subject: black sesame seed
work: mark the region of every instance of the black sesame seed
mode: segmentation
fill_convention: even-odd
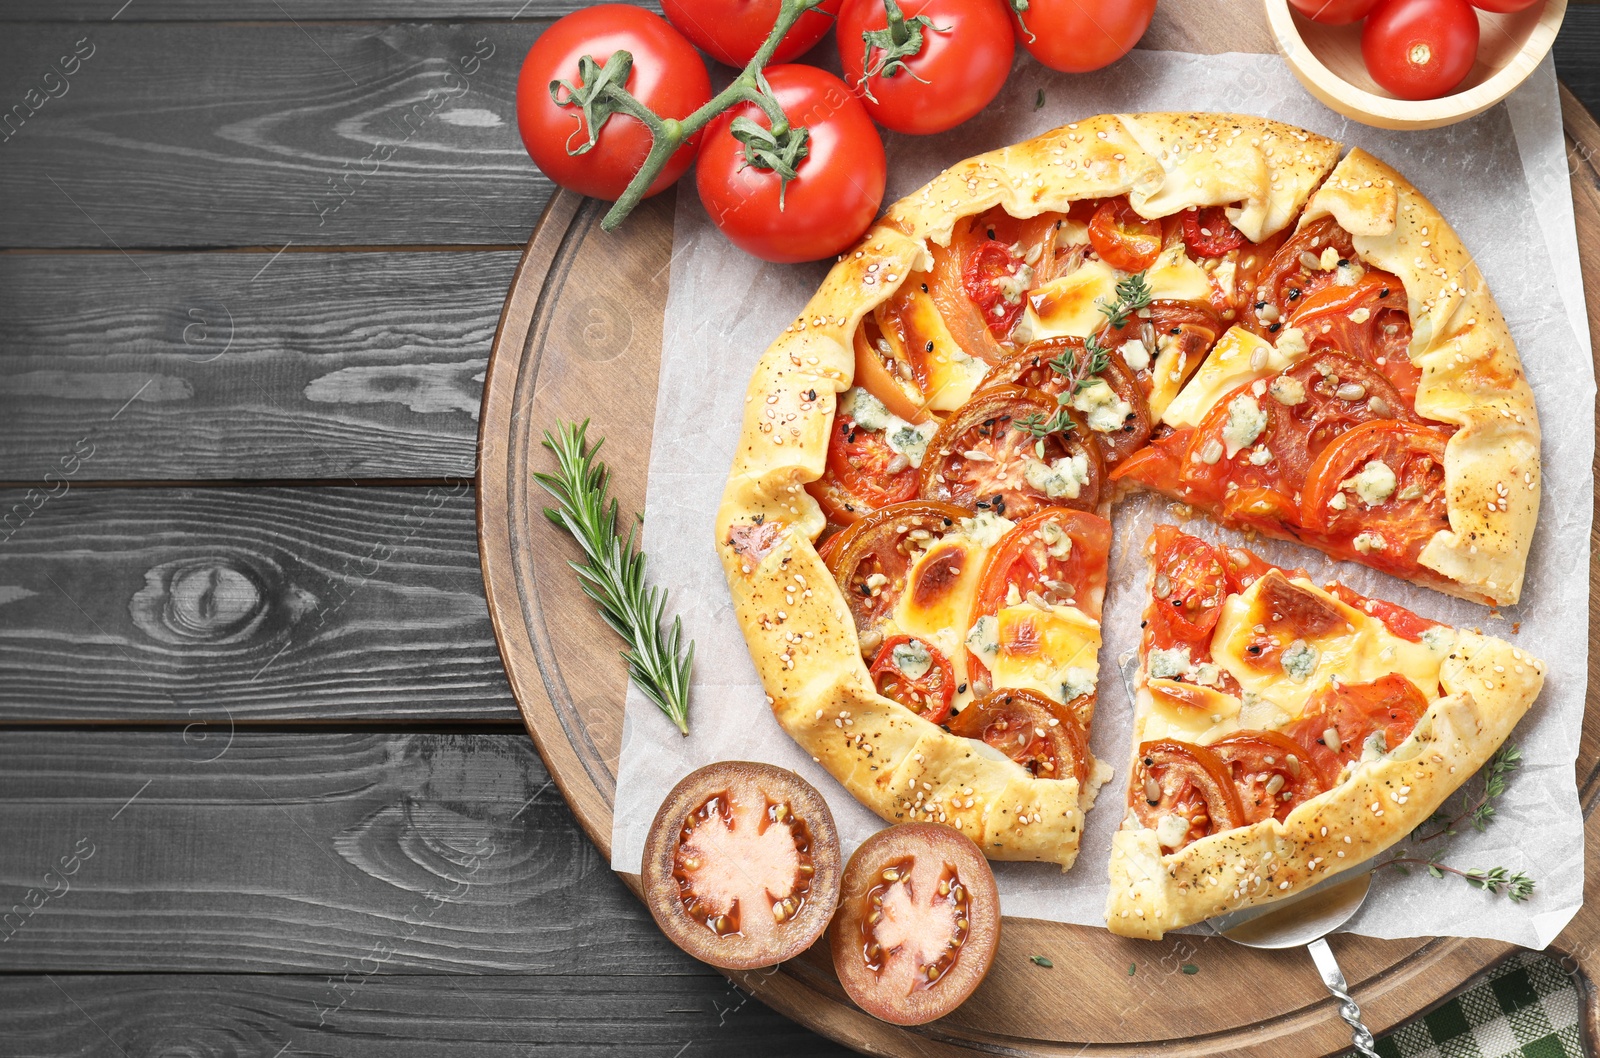
[[[934,351],[935,342],[931,339],[926,342],[925,350],[930,353]]]
[[[1268,327],[1269,332],[1275,333],[1281,329],[1282,324],[1275,322]]]

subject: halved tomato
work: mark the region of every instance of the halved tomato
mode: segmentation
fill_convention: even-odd
[[[1088,232],[1091,245],[1100,258],[1112,267],[1130,273],[1141,272],[1154,264],[1163,246],[1163,229],[1160,220],[1146,219],[1134,211],[1125,195],[1101,201],[1089,225]]]
[[[1202,209],[1192,208],[1181,213],[1185,244],[1189,251],[1196,255],[1206,257],[1218,257],[1244,246],[1249,240],[1228,220],[1225,207],[1215,206]]]
[[[1397,392],[1406,415],[1412,413],[1422,371],[1410,361],[1409,350],[1412,334],[1406,291],[1397,276],[1369,269],[1354,285],[1327,285],[1298,300],[1287,324],[1302,330],[1310,350],[1331,349],[1359,359],[1380,370]]]
[[[1023,766],[1037,778],[1076,778],[1081,785],[1087,780],[1090,754],[1084,728],[1069,708],[1034,691],[1023,689],[998,689],[972,702],[948,722],[947,727],[952,733],[984,742]]]
[[[821,505],[829,519],[837,524],[848,525],[870,511],[916,497],[920,482],[918,471],[907,458],[890,447],[883,431],[866,430],[847,414],[838,413],[831,432],[824,476],[807,488]]]
[[[657,923],[672,941],[699,960],[725,969],[748,969],[773,965],[807,950],[829,924],[840,888],[840,848],[834,820],[821,794],[793,772],[767,764],[731,761],[712,764],[690,774],[669,793],[653,820],[646,839],[642,869],[644,897]]]
[[[1128,404],[1131,411],[1120,427],[1110,431],[1089,431],[1107,465],[1117,463],[1142,448],[1149,439],[1152,423],[1147,395],[1149,387],[1138,382],[1117,350],[1108,350],[1105,367],[1096,375],[1084,374],[1089,363],[1084,341],[1073,337],[1059,337],[1031,343],[994,368],[985,379],[982,389],[1007,384],[1015,384],[1057,397],[1075,387],[1079,381],[1097,377],[1107,384],[1118,400]],[[1063,372],[1051,364],[1062,364],[1064,357],[1077,367],[1073,372]]]
[[[1319,456],[1308,477],[1301,507],[1301,524],[1327,536],[1330,541],[1345,545],[1349,557],[1383,570],[1404,575],[1415,572],[1421,549],[1439,532],[1449,528],[1444,459],[1448,436],[1440,428],[1398,421],[1376,421],[1362,424],[1343,434]]]
[[[1146,649],[1170,649],[1183,643],[1191,647],[1191,660],[1198,661],[1209,656],[1210,637],[1219,619],[1222,605],[1230,591],[1228,561],[1225,550],[1168,525],[1157,525],[1152,536],[1153,557],[1152,598],[1146,621]]]
[[[899,599],[907,591],[936,596],[961,574],[959,554],[951,553],[951,563],[924,562],[917,584],[907,584],[913,561],[930,543],[956,527],[970,512],[946,503],[912,501],[883,508],[861,519],[840,534],[831,568],[856,622],[862,650],[867,657],[875,657],[884,640],[882,627],[892,616]]]
[[[1257,290],[1257,304],[1271,306],[1275,311],[1264,321],[1254,312],[1246,312],[1241,322],[1257,332],[1278,333],[1297,308],[1302,299],[1333,283],[1338,274],[1337,261],[1352,261],[1355,256],[1352,237],[1333,217],[1325,217],[1302,225],[1298,231],[1282,245],[1261,273]],[[1333,269],[1322,268],[1322,256],[1329,247],[1334,249]]]
[[[1246,823],[1254,823],[1269,818],[1285,819],[1294,808],[1322,792],[1324,787],[1304,748],[1287,736],[1273,731],[1243,731],[1213,743],[1208,747],[1223,763],[1231,768],[1233,781],[1239,793]]]
[[[998,891],[989,864],[973,841],[950,827],[929,823],[907,823],[879,831],[860,845],[845,870],[838,910],[828,937],[837,977],[853,1001],[867,1013],[895,1025],[917,1025],[945,1016],[965,1001],[988,973],[998,944],[1001,922]]]
[[[922,468],[922,497],[952,503],[978,511],[988,510],[1016,521],[1048,505],[1094,511],[1101,497],[1103,467],[1098,446],[1088,438],[1088,429],[1076,412],[1069,412],[1075,427],[1072,431],[1035,438],[1024,423],[1032,416],[1043,422],[1056,414],[1060,405],[1048,395],[1016,386],[996,386],[974,396],[942,425],[928,445]]]
[[[1429,705],[1422,691],[1401,674],[1388,674],[1368,684],[1331,683],[1308,700],[1301,718],[1285,729],[1285,733],[1306,750],[1326,788],[1334,786],[1346,765],[1360,760],[1369,747],[1382,754],[1394,750],[1409,736]]]
[[[932,723],[942,723],[949,715],[955,691],[955,677],[951,662],[935,645],[919,638],[899,634],[886,640],[869,670],[878,693],[903,705]]]
[[[1229,765],[1208,748],[1169,739],[1141,743],[1130,783],[1129,806],[1141,824],[1157,831],[1163,851],[1175,851],[1198,839],[1244,825],[1247,820]],[[1162,822],[1170,817],[1179,820],[1176,825]]]

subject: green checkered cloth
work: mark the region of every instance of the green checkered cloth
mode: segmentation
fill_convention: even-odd
[[[1505,961],[1477,986],[1377,1041],[1377,1051],[1385,1058],[1584,1058],[1580,1024],[1580,1001],[1576,982],[1553,957],[1535,952],[1523,952]],[[1358,1058],[1352,1050],[1345,1058]]]

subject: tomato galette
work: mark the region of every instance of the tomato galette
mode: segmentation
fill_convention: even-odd
[[[1336,583],[1314,584],[1304,571],[1275,568],[1244,549],[1221,547],[1161,524],[1148,543],[1151,573],[1135,689],[1134,735],[1123,828],[1114,836],[1107,921],[1115,934],[1151,938],[1208,917],[1281,897],[1362,862],[1410,834],[1500,746],[1543,685],[1543,664],[1501,640],[1440,625],[1388,603],[1362,597]]]
[[[1539,499],[1539,434],[1534,404],[1504,322],[1457,236],[1412,185],[1371,157],[1300,129],[1248,116],[1150,114],[1094,117],[957,165],[888,211],[760,360],[748,390],[743,430],[717,520],[717,540],[738,617],[778,722],[860,800],[887,820],[937,822],[962,830],[992,858],[1073,863],[1085,813],[1111,769],[1090,754],[1112,502],[1135,487],[1161,491],[1226,524],[1300,542],[1472,600],[1516,602]],[[1483,743],[1448,759],[1465,779]],[[1156,844],[1156,859],[1187,854]]]

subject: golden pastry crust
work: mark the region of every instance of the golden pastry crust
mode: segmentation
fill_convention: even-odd
[[[1406,290],[1414,330],[1409,356],[1423,371],[1415,406],[1424,417],[1460,426],[1446,446],[1445,464],[1449,530],[1437,533],[1420,554],[1420,564],[1437,575],[1418,582],[1450,594],[1497,606],[1518,602],[1541,494],[1540,429],[1534,398],[1506,323],[1464,244],[1431,203],[1401,175],[1359,149],[1350,152],[1308,202],[1301,224],[1331,215],[1352,235],[1355,249],[1363,261],[1399,276]]]
[[[1295,808],[1283,822],[1273,819],[1203,838],[1170,855],[1162,856],[1155,831],[1145,828],[1120,830],[1113,838],[1106,920],[1113,934],[1159,940],[1164,933],[1224,913],[1283,898],[1358,864],[1403,840],[1494,754],[1537,696],[1543,684],[1544,664],[1502,640],[1462,630],[1439,675],[1444,695],[1432,703],[1410,737],[1388,757],[1357,766],[1345,782]]]
[[[778,723],[860,801],[886,820],[943,822],[967,833],[992,859],[1045,861],[1071,867],[1094,792],[1071,780],[1040,779],[980,742],[950,734],[876,692],[862,659],[853,621],[833,578],[812,546],[826,521],[804,486],[822,475],[837,396],[852,384],[854,332],[866,314],[893,295],[911,272],[930,267],[929,243],[948,244],[955,221],[1000,204],[1018,218],[1068,208],[1074,200],[1128,193],[1135,209],[1152,218],[1194,206],[1243,203],[1228,214],[1252,239],[1268,236],[1286,225],[1338,159],[1339,144],[1281,123],[1246,116],[1149,114],[1092,118],[958,164],[888,211],[855,249],[840,259],[801,316],[765,351],[748,386],[742,433],[717,518],[717,544],[742,630]],[[1108,775],[1101,766],[1091,788]]]

